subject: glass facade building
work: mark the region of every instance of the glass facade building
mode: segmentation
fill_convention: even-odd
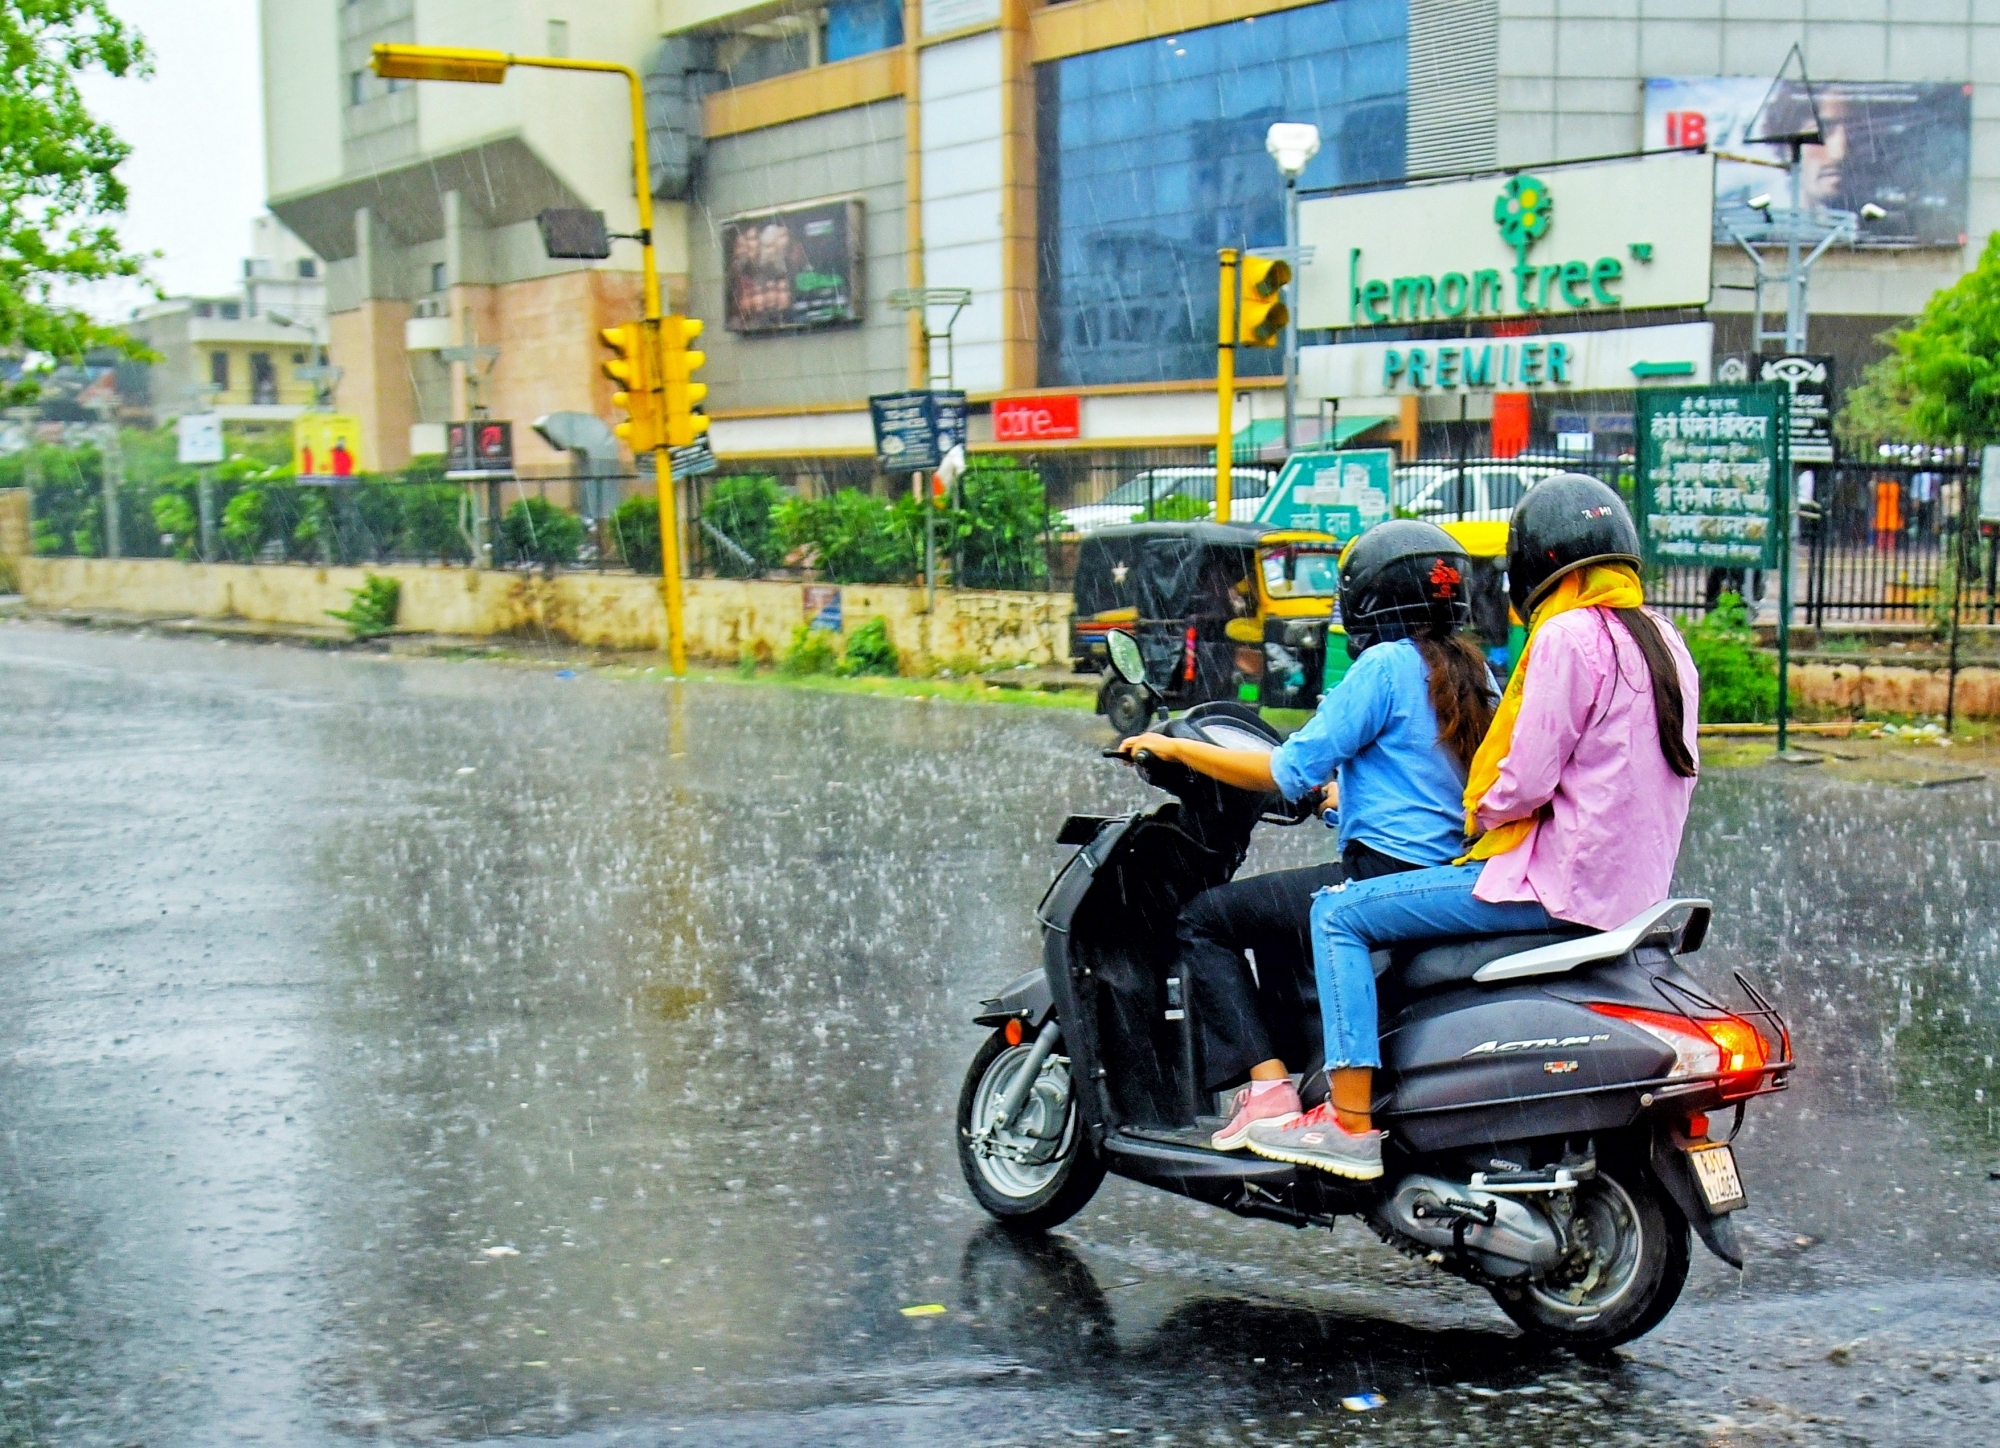
[[[1062,386],[1180,380],[1213,376],[1217,317],[1216,250],[1283,244],[1283,185],[1263,140],[1272,121],[1313,122],[1321,128],[1322,150],[1301,178],[1302,189],[1389,179],[1404,175],[1409,0],[1331,0],[1325,3],[1058,60],[1038,67],[1040,384]],[[1279,370],[1276,351],[1239,353],[1238,372],[1250,376]]]

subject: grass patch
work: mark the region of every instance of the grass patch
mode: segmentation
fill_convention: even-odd
[[[825,674],[785,675],[775,670],[689,670],[689,681],[737,684],[752,687],[778,687],[874,697],[928,699],[969,703],[993,703],[1094,711],[1095,695],[1081,691],[1050,692],[1031,687],[1017,688],[989,685],[978,679],[911,678]],[[636,671],[640,677],[662,681],[672,677],[661,667]]]

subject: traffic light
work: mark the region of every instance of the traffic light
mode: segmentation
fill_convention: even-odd
[[[706,385],[692,380],[693,374],[705,364],[705,354],[690,347],[704,329],[702,321],[673,314],[660,320],[660,366],[664,400],[664,430],[668,446],[687,447],[709,431],[709,419],[695,410],[709,392]]]
[[[1275,348],[1283,336],[1290,314],[1282,299],[1283,289],[1292,277],[1291,267],[1283,260],[1244,256],[1241,262],[1241,301],[1238,313],[1237,343],[1242,347]]]
[[[629,420],[615,425],[614,432],[637,455],[650,452],[663,445],[663,424],[658,387],[646,324],[635,322],[600,330],[601,341],[618,355],[601,363],[603,372],[620,387],[613,397],[614,406],[626,412]]]

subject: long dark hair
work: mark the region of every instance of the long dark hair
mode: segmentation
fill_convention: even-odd
[[[1436,717],[1439,739],[1467,772],[1491,722],[1495,707],[1492,695],[1492,676],[1476,645],[1464,633],[1454,632],[1442,639],[1424,635],[1413,639],[1427,668],[1429,699]]]
[[[1642,608],[1608,609],[1622,621],[1644,659],[1649,673],[1661,751],[1672,772],[1682,778],[1696,778],[1699,768],[1685,741],[1685,716],[1686,702],[1678,668],[1660,633],[1659,622]]]

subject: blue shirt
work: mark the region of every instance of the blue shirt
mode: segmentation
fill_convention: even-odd
[[[1446,864],[1464,851],[1464,769],[1439,741],[1436,717],[1429,700],[1427,668],[1415,643],[1407,639],[1379,643],[1364,651],[1333,690],[1323,696],[1313,717],[1276,750],[1271,761],[1274,778],[1287,799],[1295,800],[1338,774],[1340,848],[1355,840],[1396,859],[1421,866]]]

